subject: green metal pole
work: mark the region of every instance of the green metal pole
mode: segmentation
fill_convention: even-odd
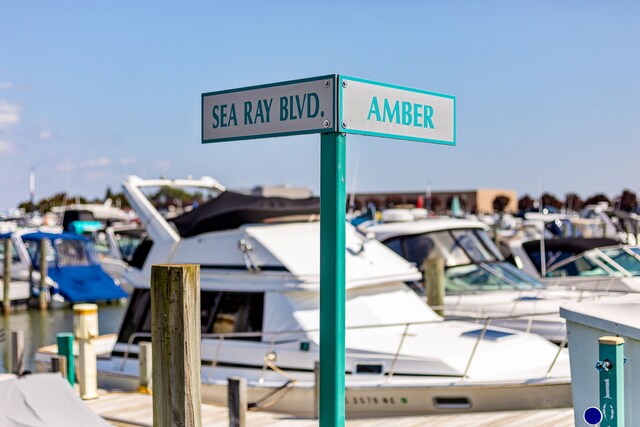
[[[602,427],[624,427],[625,423],[624,402],[624,339],[620,337],[601,337],[599,340],[599,356],[600,360],[596,366],[599,370],[600,408],[603,414],[603,419],[600,425]]]
[[[320,396],[319,423],[321,427],[344,426],[345,420],[345,238],[346,204],[345,175],[346,163],[346,135],[339,133],[327,133],[321,135],[321,171],[320,272]]]
[[[75,362],[73,350],[74,336],[72,333],[58,333],[57,336],[58,354],[66,357],[67,365],[67,379],[73,387],[75,383]]]

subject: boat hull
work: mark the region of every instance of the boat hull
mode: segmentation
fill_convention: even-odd
[[[347,382],[345,393],[345,409],[347,418],[385,417],[495,411],[561,408],[572,406],[571,388],[569,380],[541,380],[536,382],[516,383],[499,382],[493,383],[452,382],[436,379],[433,384],[429,384],[429,379],[413,379],[403,384],[385,384],[384,380],[365,384],[351,385]],[[266,407],[260,409],[306,418],[317,418],[317,412],[314,407],[316,390],[309,382],[278,390],[283,384],[248,384],[248,402],[253,403],[260,403],[268,394],[275,393],[273,397],[261,403]],[[110,372],[100,371],[98,375],[98,383],[101,388],[113,389],[136,390],[139,384],[137,377],[114,371]],[[222,405],[227,405],[227,385],[225,381],[210,383],[203,383],[201,391],[203,402]]]

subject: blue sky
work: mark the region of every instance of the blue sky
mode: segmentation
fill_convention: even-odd
[[[107,185],[116,189],[127,175],[180,177],[210,175],[232,188],[286,183],[319,189],[319,135],[202,145],[200,141],[200,93],[333,73],[339,73],[456,95],[458,111],[458,147],[348,136],[348,188],[360,191],[388,191],[490,187],[537,194],[540,186],[561,196],[572,190],[584,196],[601,191],[613,196],[626,187],[640,193],[637,171],[640,155],[640,1],[605,1],[289,2],[116,2],[33,2],[0,0],[0,210],[28,198],[28,168],[37,168],[37,198],[62,190],[89,196],[103,195]]]

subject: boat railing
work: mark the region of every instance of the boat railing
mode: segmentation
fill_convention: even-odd
[[[402,333],[387,375],[387,382],[391,381],[396,369],[406,337],[409,333],[410,327],[434,324],[450,321],[473,321],[477,323],[484,321],[483,328],[479,333],[473,347],[462,376],[463,380],[467,378],[478,348],[486,333],[492,321],[501,320],[510,320],[530,316],[530,314],[523,314],[514,316],[510,315],[481,318],[466,318],[436,319],[428,321],[364,325],[356,325],[348,326],[344,329],[348,331],[394,327],[403,327]],[[283,337],[293,335],[320,333],[320,329],[296,329],[280,331],[240,332],[208,333],[201,334],[202,339],[218,339],[211,365],[211,370],[207,376],[210,381],[216,368],[223,344],[231,339],[246,338],[258,338],[269,337],[269,347],[264,359],[260,381],[262,382],[270,361],[269,356],[273,351],[276,344],[284,341]],[[120,366],[120,371],[124,369],[136,339],[143,338],[151,338],[151,333],[145,332],[135,332],[130,335],[127,341],[127,346],[123,354]],[[549,376],[567,342],[567,337],[564,338],[548,368],[546,376]],[[526,334],[530,332],[532,321],[529,317]],[[536,315],[546,315],[557,314],[557,312],[550,312],[546,313],[536,313]]]

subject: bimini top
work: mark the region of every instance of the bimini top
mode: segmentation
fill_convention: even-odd
[[[64,233],[37,232],[36,232],[25,234],[20,237],[25,241],[39,241],[43,239],[47,239],[52,241],[57,239],[68,240],[73,240],[90,241],[87,237],[77,234],[64,232]]]
[[[315,215],[319,214],[320,205],[318,197],[314,197],[302,199],[292,199],[277,197],[252,196],[226,191],[195,209],[171,220],[181,237],[191,237],[209,232],[238,228],[243,225],[261,223],[286,217],[295,217],[299,221],[301,215]]]
[[[545,251],[560,251],[569,253],[576,255],[594,248],[614,246],[621,244],[618,241],[606,238],[555,238],[551,239],[545,239]],[[540,252],[540,240],[538,239],[527,241],[522,243],[523,249],[529,254]]]

